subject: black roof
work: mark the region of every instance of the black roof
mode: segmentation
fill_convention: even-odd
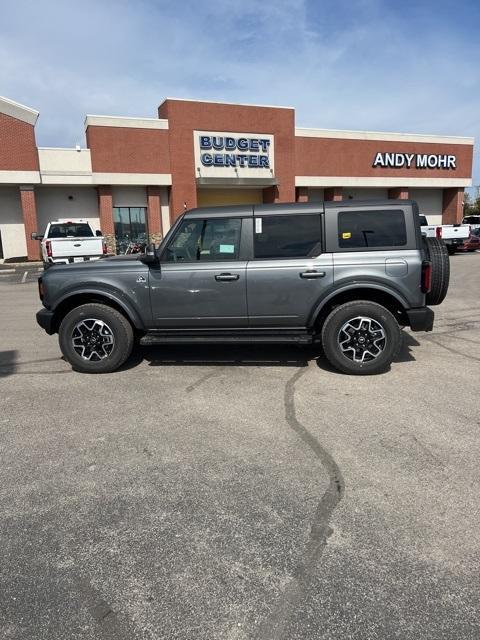
[[[221,217],[249,217],[253,215],[271,215],[316,213],[330,208],[379,208],[386,207],[390,208],[394,205],[399,206],[411,205],[415,202],[411,200],[387,199],[379,200],[353,200],[331,201],[279,203],[265,204],[243,205],[234,205],[196,208],[185,211],[184,216],[190,218],[200,218],[205,216],[205,212],[208,211],[208,216]]]

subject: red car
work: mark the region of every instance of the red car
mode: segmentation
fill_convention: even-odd
[[[457,245],[457,251],[462,251],[473,252],[478,249],[480,249],[480,236],[474,232],[476,231],[480,231],[476,229],[472,232],[467,240],[463,244]]]

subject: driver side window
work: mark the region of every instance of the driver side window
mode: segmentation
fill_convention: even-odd
[[[185,220],[166,249],[163,259],[167,262],[193,262],[228,261],[237,260],[239,255],[241,228],[241,219],[231,219],[214,218],[206,219]]]

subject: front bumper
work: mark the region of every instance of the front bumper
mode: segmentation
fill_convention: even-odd
[[[37,322],[41,328],[43,328],[47,333],[47,334],[51,335],[55,332],[53,328],[53,322],[54,312],[50,311],[45,308],[42,308],[37,312],[36,317]]]
[[[426,331],[424,332],[432,331],[434,323],[434,312],[428,307],[422,307],[405,310],[409,320],[409,324],[412,331]]]

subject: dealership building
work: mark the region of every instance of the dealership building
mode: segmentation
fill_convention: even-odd
[[[86,148],[63,148],[37,147],[35,133],[38,111],[5,98],[0,98],[0,260],[28,257],[31,261],[39,258],[39,244],[31,239],[32,231],[43,232],[49,220],[60,218],[85,218],[104,233],[110,252],[122,251],[129,241],[149,240],[157,243],[184,209],[232,204],[359,199],[415,199],[431,224],[460,222],[462,218],[464,188],[471,186],[473,138],[461,137],[317,129],[296,127],[294,108],[167,99],[159,106],[157,118],[87,115],[85,121]]]

